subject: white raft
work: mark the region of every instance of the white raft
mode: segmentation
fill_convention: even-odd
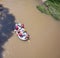
[[[18,30],[17,30],[15,28],[16,35],[17,33],[18,38],[24,41],[28,40],[29,39],[29,35],[28,34],[25,30],[26,29],[21,27],[22,24],[18,23],[14,25],[16,26],[14,27],[18,26]],[[18,31],[19,30],[22,34],[22,36],[19,35]],[[27,36],[28,36],[28,37],[27,38]]]

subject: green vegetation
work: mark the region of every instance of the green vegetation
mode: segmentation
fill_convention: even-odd
[[[57,20],[60,20],[60,0],[47,0],[44,4],[40,6],[41,5],[37,6],[38,10],[39,10],[43,13],[48,14],[52,16]]]
[[[40,10],[42,13],[49,14],[49,13],[48,9],[47,11],[44,5],[40,6],[37,6],[38,10]]]

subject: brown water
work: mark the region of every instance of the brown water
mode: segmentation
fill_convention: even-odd
[[[31,36],[31,39],[30,40],[25,42],[18,39],[18,38],[15,33],[8,41],[7,41],[3,47],[5,49],[3,53],[3,57],[6,58],[60,58],[60,22],[59,22],[55,20],[50,16],[44,14],[40,12],[36,9],[36,5],[38,5],[38,0],[2,0],[4,1],[0,2],[1,3],[5,6],[10,9],[10,12],[14,14],[16,18],[16,22],[19,22],[24,23],[26,28],[28,32]]]

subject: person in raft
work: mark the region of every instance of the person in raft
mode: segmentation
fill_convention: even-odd
[[[26,33],[22,33],[19,29],[19,26],[17,25],[16,24],[15,29],[18,33],[19,36],[22,37],[26,35],[26,38],[29,38],[29,33],[28,35],[26,31],[23,31]],[[23,28],[21,30],[25,29],[24,28],[24,24],[21,24],[21,28]]]
[[[22,35],[19,29],[18,25],[15,26],[15,31],[17,31],[19,36],[23,36]]]

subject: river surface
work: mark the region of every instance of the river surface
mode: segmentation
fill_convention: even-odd
[[[2,3],[5,7],[9,8],[10,13],[12,13],[15,17],[16,20],[14,21],[18,22],[26,24],[25,25],[25,27],[27,31],[30,35],[31,39],[27,41],[24,42],[24,41],[19,40],[19,39],[15,33],[13,32],[14,33],[12,37],[10,37],[8,41],[3,45],[4,50],[3,53],[3,58],[60,58],[60,22],[55,20],[50,16],[46,15],[42,13],[38,10],[37,9],[36,7],[38,4],[39,3],[38,0],[2,0],[0,3]]]

